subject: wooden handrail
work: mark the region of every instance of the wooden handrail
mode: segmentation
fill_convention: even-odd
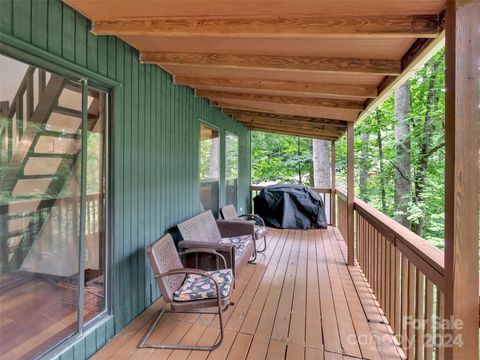
[[[359,199],[355,198],[354,209],[377,229],[385,238],[393,243],[396,248],[402,253],[421,271],[437,285],[440,289],[444,290],[444,256],[443,251],[439,249],[429,242],[411,231],[378,210]]]
[[[354,209],[365,218],[403,253],[423,272],[435,282],[437,286],[443,289],[444,265],[444,256],[443,251],[381,212],[370,205],[355,197],[354,204]],[[336,193],[342,200],[346,200],[346,192],[342,189],[337,188]]]
[[[344,189],[338,188],[336,188],[335,191],[335,193],[345,201],[347,200],[347,193]]]

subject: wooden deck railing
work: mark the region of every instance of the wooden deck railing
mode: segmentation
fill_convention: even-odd
[[[441,323],[443,317],[445,284],[444,273],[444,256],[441,250],[361,200],[355,199],[354,203],[355,219],[355,251],[357,263],[362,269],[366,279],[384,313],[385,319],[400,343],[408,359],[442,359],[444,338]],[[338,228],[346,239],[346,194],[337,188]]]
[[[45,222],[50,218],[51,224],[48,231],[67,235],[78,231],[78,218],[80,197],[63,197],[65,198],[41,199],[36,199],[12,202],[7,204],[0,205],[0,247],[2,256],[0,258],[0,271],[12,271],[18,269],[40,231]],[[95,236],[102,230],[103,194],[86,194],[86,207],[85,236]],[[12,231],[10,227],[10,222],[19,222],[24,221],[26,225]],[[10,245],[8,240],[19,237],[19,241]]]
[[[336,225],[345,239],[346,239],[347,233],[347,198],[345,194],[343,192],[339,191],[335,191],[337,206],[336,205],[337,211],[337,221]]]

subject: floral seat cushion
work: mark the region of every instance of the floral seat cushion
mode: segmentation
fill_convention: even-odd
[[[221,244],[233,244],[235,247],[235,259],[237,259],[241,257],[247,248],[249,244],[251,241],[251,236],[249,235],[245,235],[241,236],[226,238],[222,238],[220,241]]]
[[[189,301],[209,299],[217,299],[216,287],[212,279],[202,276],[194,274],[188,274],[185,279],[181,287],[175,292],[173,297],[175,301]],[[219,289],[222,297],[227,297],[230,293],[233,283],[233,274],[231,269],[221,269],[223,270],[208,271],[207,273],[212,276],[219,285]]]

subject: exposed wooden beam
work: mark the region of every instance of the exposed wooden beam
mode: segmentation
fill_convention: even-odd
[[[281,129],[258,126],[249,125],[251,126],[247,126],[249,129],[259,131],[274,133],[285,135],[290,135],[303,137],[314,138],[329,140],[334,140],[339,139],[336,137],[326,136],[319,132],[315,132],[309,131],[307,132],[296,129],[298,130]]]
[[[238,93],[234,93],[217,91],[197,90],[196,95],[200,97],[204,97],[209,99],[218,101],[229,100],[254,101],[255,102],[265,102],[279,104],[297,105],[304,106],[314,107],[331,108],[362,111],[364,108],[364,102],[360,101],[356,101],[332,99],[308,98],[288,96],[264,95],[260,94]]]
[[[283,126],[273,125],[258,123],[241,123],[248,127],[253,127],[269,129],[273,129],[285,131],[298,132],[304,134],[312,134],[316,136],[319,136],[331,138],[339,138],[344,134],[333,133],[317,129],[310,129],[300,128],[293,126]]]
[[[320,122],[310,121],[300,121],[280,119],[255,117],[244,115],[238,115],[234,116],[235,120],[245,123],[251,123],[266,124],[275,126],[276,125],[297,126],[300,128],[307,128],[323,130],[327,131],[341,135],[345,132],[345,127],[340,127],[333,125],[326,125]]]
[[[445,312],[441,318],[447,319],[444,341],[444,356],[445,360],[478,358],[479,340],[478,336],[479,296],[479,215],[479,200],[478,196],[479,182],[479,125],[480,113],[478,104],[480,96],[479,85],[480,80],[478,62],[480,37],[478,23],[480,16],[480,1],[451,0],[447,2],[446,15],[446,36],[445,57],[446,65],[445,80],[446,84],[445,105],[445,223]]]
[[[346,121],[339,120],[320,118],[310,117],[306,117],[290,115],[285,115],[270,113],[252,111],[232,109],[225,108],[223,111],[225,113],[234,116],[247,116],[256,118],[269,119],[280,120],[297,121],[314,122],[319,124],[328,125],[333,125],[339,128],[346,129],[347,125]]]
[[[194,87],[204,86],[207,87],[219,87],[241,89],[255,89],[266,90],[274,92],[292,92],[307,95],[317,95],[352,96],[364,98],[374,98],[378,95],[376,86],[368,85],[325,84],[319,83],[311,83],[287,81],[260,80],[246,79],[231,79],[209,78],[181,76],[175,76],[174,80],[176,84],[188,85]]]
[[[328,38],[332,39],[355,38],[372,38],[377,39],[388,38],[432,38],[439,34],[441,25],[438,16],[432,15],[418,16],[393,16],[375,17],[363,16],[353,17],[299,18],[253,19],[140,19],[96,21],[92,27],[92,32],[97,35],[136,36],[186,37],[225,37],[298,38]]]
[[[255,120],[251,120],[238,119],[238,121],[248,127],[251,126],[255,126],[268,128],[289,130],[296,131],[296,130],[304,132],[320,133],[325,136],[329,136],[333,138],[339,138],[345,133],[341,131],[334,131],[327,129],[323,129],[318,127],[298,126],[294,124],[284,123],[274,123]]]
[[[288,56],[231,54],[209,53],[149,52],[141,52],[140,61],[144,63],[152,63],[162,65],[183,65],[206,66],[220,67],[238,69],[244,68],[263,69],[277,69],[295,71],[320,72],[334,72],[350,74],[366,74],[389,75],[396,76],[400,74],[401,70],[401,62],[396,60],[376,59],[350,58],[334,58],[307,56],[300,56],[294,57]]]
[[[222,108],[223,112],[228,109],[269,113],[282,115],[303,117],[324,118],[345,122],[348,121],[354,121],[356,117],[353,113],[358,113],[353,110],[331,109],[322,108],[304,107],[304,108],[293,105],[280,105],[268,103],[251,103],[245,102],[241,104],[237,102],[217,101],[211,101],[211,106]],[[336,114],[332,114],[333,111]]]

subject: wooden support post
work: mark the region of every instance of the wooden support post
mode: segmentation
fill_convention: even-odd
[[[349,121],[347,129],[347,234],[348,256],[348,265],[353,267],[354,263],[354,123]]]
[[[479,98],[479,42],[478,21],[480,17],[479,0],[447,0],[446,17],[446,107],[445,130],[446,149],[445,188],[445,307],[444,319],[460,321],[462,326],[449,323],[445,340],[459,340],[445,345],[445,359],[470,359],[477,358],[478,350],[479,274],[478,259],[479,207],[478,202],[479,180]]]
[[[336,195],[335,191],[336,187],[336,169],[335,146],[335,141],[331,141],[331,188],[330,201],[331,205],[330,212],[330,218],[332,226],[336,226]]]

